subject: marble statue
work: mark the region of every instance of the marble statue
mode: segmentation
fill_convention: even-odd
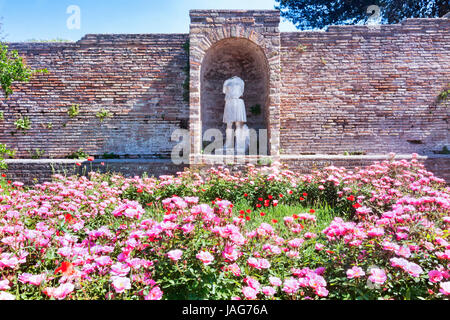
[[[223,122],[227,124],[225,149],[229,150],[233,149],[233,123],[236,127],[236,149],[239,154],[244,154],[246,149],[245,142],[246,139],[245,134],[249,130],[245,124],[247,121],[245,105],[244,101],[240,98],[244,95],[245,83],[241,78],[235,76],[225,81],[223,88],[223,92],[225,95],[225,106],[223,118]]]

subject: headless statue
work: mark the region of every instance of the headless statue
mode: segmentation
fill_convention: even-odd
[[[225,81],[223,89],[223,93],[225,94],[225,107],[224,111],[223,122],[227,124],[226,135],[226,141],[225,145],[227,150],[233,149],[233,123],[236,127],[237,147],[238,152],[245,148],[242,141],[243,137],[244,125],[247,121],[244,101],[240,98],[243,96],[245,85],[244,81],[236,76]]]

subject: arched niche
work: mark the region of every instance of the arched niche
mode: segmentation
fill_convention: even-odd
[[[225,103],[225,96],[223,92],[224,81],[236,75],[245,81],[245,91],[243,97],[246,106],[247,120],[247,125],[250,129],[254,129],[258,132],[261,129],[268,129],[269,105],[269,71],[268,62],[262,49],[256,43],[244,38],[228,38],[219,41],[210,47],[206,53],[201,66],[201,86],[200,91],[202,134],[207,130],[212,128],[221,130],[225,136],[225,131],[226,125],[222,122]]]

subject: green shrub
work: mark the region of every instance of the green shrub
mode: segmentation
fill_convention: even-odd
[[[14,123],[17,129],[24,132],[25,133],[29,130],[31,129],[31,123],[30,119],[26,116],[25,117],[21,117]]]
[[[65,157],[68,159],[85,159],[89,157],[89,155],[81,148],[76,151],[72,153]]]
[[[78,116],[80,112],[79,106],[78,104],[74,104],[70,106],[68,110],[68,114],[70,118],[74,118]]]
[[[16,151],[8,149],[6,145],[0,143],[0,170],[5,170],[7,169],[7,165],[5,161],[4,162],[5,156],[10,157],[14,157]]]

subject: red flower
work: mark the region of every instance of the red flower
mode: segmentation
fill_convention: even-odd
[[[251,218],[249,216],[246,216],[245,218],[248,222]]]
[[[154,204],[151,202],[146,204],[148,206],[152,206]]]
[[[76,164],[77,166],[81,166],[81,163],[77,162]]]
[[[251,209],[247,209],[246,211],[248,214],[251,213]]]
[[[70,214],[66,214],[64,215],[65,219],[65,222],[70,224],[70,223],[74,222],[74,219],[72,215]]]
[[[273,224],[279,223],[278,222],[278,220],[277,219],[273,219],[271,220]]]
[[[246,193],[244,193],[244,197],[248,197],[248,194]]]
[[[283,198],[283,194],[279,194],[279,198]]]
[[[261,217],[262,216],[263,216],[267,215],[263,212],[260,212]]]
[[[360,208],[361,206],[362,205],[358,203],[354,203],[356,204],[353,204],[353,207],[356,209]]]
[[[303,194],[304,197],[307,197],[308,194],[305,192]]]
[[[297,214],[293,214],[293,218],[296,219],[300,218],[299,217]]]
[[[242,219],[244,218],[244,215],[240,215],[239,218]]]
[[[230,203],[229,208],[233,208],[234,206],[235,205],[231,204]]]
[[[143,193],[143,188],[138,188],[137,191],[137,193]]]
[[[273,198],[273,196],[272,195],[268,195],[268,199],[272,200]]]
[[[259,199],[258,197],[258,201],[263,201],[263,198],[260,197]]]
[[[289,190],[288,193],[291,194],[294,192],[291,190]]]
[[[87,160],[91,162],[95,160],[96,159],[92,156],[88,157]]]
[[[4,178],[6,178],[6,174],[3,173],[1,176]]]
[[[8,180],[7,183],[10,184],[13,182],[10,180]]]
[[[310,209],[309,211],[312,215],[313,213],[314,215],[315,211],[314,209]]]
[[[355,197],[353,195],[349,195],[351,196],[347,197],[347,200],[351,201],[351,202],[355,201]]]
[[[106,164],[103,162],[101,162],[101,166],[104,166]]]
[[[74,274],[75,270],[74,272],[73,264],[65,261],[66,262],[62,262],[61,266],[55,270],[55,274],[59,273],[57,272],[61,272],[64,274],[62,275],[68,276]]]
[[[261,208],[263,206],[261,204],[257,204],[256,206],[257,208]]]
[[[201,189],[202,193],[203,192],[207,191],[205,189]]]
[[[302,201],[305,199],[302,197],[299,198],[301,202]]]

